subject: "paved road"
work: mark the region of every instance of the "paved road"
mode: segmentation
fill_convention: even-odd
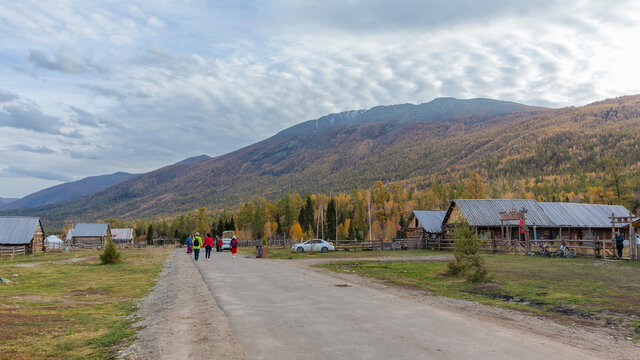
[[[246,258],[242,256],[231,260],[229,253],[215,254],[211,262],[200,261],[198,267],[219,305],[228,316],[235,336],[249,359],[521,359],[597,359],[594,355],[535,334],[510,329],[489,321],[466,317],[461,314],[414,301],[387,292],[353,284],[349,287],[335,286],[346,282],[330,275],[279,261]]]

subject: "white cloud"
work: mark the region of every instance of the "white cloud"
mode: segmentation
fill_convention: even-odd
[[[0,73],[7,82],[2,89],[34,99],[30,104],[7,103],[0,111],[0,124],[51,134],[75,134],[77,138],[48,139],[58,151],[46,155],[57,159],[41,165],[48,171],[61,166],[76,178],[121,170],[140,173],[201,153],[219,155],[267,137],[288,126],[332,112],[371,107],[380,104],[425,102],[440,96],[495,98],[545,106],[578,105],[608,97],[640,92],[640,70],[635,63],[639,53],[634,43],[640,33],[638,5],[627,1],[539,1],[519,2],[500,0],[481,2],[462,0],[450,2],[407,0],[393,2],[373,0],[331,1],[315,4],[304,1],[191,2],[177,6],[170,1],[89,3],[74,4],[63,2],[54,8],[35,1],[0,3],[0,62],[30,75],[30,79],[14,71]],[[7,166],[16,166],[28,158],[9,155]],[[0,143],[10,136],[0,132]]]

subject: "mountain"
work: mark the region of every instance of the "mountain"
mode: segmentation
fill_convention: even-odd
[[[544,194],[560,187],[567,191],[584,192],[607,177],[611,158],[638,176],[640,153],[640,96],[629,96],[578,107],[549,109],[487,99],[462,100],[445,98],[418,105],[403,104],[332,114],[288,128],[268,139],[228,154],[192,163],[178,163],[133,178],[93,194],[62,203],[13,212],[17,214],[37,214],[54,223],[115,217],[132,218],[174,213],[204,206],[211,208],[236,205],[257,196],[275,198],[287,192],[325,192],[348,191],[354,187],[370,187],[375,180],[397,181],[424,187],[436,182],[460,182],[471,170],[480,173],[496,192],[493,196],[500,196],[511,191],[524,194],[532,189]]]
[[[403,168],[398,146],[407,149],[421,143],[413,138],[423,133],[430,142],[423,145],[428,147],[441,136],[448,137],[459,126],[480,127],[485,123],[511,115],[526,116],[546,110],[515,103],[485,99],[460,100],[451,98],[440,98],[427,103],[417,105],[407,104],[375,107],[368,110],[358,110],[329,115],[288,128],[266,140],[222,156],[196,161],[183,161],[133,178],[95,193],[62,203],[14,212],[23,214],[34,213],[44,214],[59,221],[116,217],[129,218],[171,213],[203,206],[233,205],[254,196],[276,196],[287,191],[301,191],[344,190],[356,186],[368,185],[376,179],[391,180],[405,179],[423,173],[424,169],[418,161]],[[389,154],[391,161],[380,160]]]
[[[91,194],[134,177],[137,175],[124,172],[116,172],[114,174],[88,177],[77,181],[61,184],[36,192],[25,197],[3,205],[0,209],[5,210],[11,210],[25,208],[31,208],[39,206],[67,201],[80,197],[84,195]]]
[[[190,157],[181,161],[176,163],[177,164],[187,164],[199,162],[205,160],[210,159],[211,157],[205,154],[197,156],[191,157]]]
[[[18,200],[18,198],[4,198],[0,197],[0,208],[4,205],[5,205],[14,201]]]

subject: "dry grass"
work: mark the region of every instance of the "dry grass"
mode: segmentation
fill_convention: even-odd
[[[124,318],[135,310],[136,299],[145,295],[151,288],[171,249],[127,249],[122,251],[123,262],[111,265],[99,265],[98,251],[82,251],[70,253],[41,254],[0,261],[0,276],[12,280],[10,285],[0,285],[0,358],[25,359],[53,358],[58,359],[87,359],[110,358],[114,357],[114,345],[132,335],[131,321]]]

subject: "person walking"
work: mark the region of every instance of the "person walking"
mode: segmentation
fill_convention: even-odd
[[[624,236],[618,231],[616,231],[616,235],[615,237],[617,253],[618,258],[622,258],[622,254],[624,247]]]
[[[185,245],[187,246],[187,254],[191,254],[192,252],[193,241],[191,237],[189,236],[188,236],[185,241]]]
[[[214,243],[213,238],[209,235],[211,234],[207,234],[207,236],[204,241],[205,251],[205,258],[209,261],[210,261],[211,253],[212,248]]]
[[[217,239],[216,246],[216,251],[221,253],[222,249],[223,242],[221,237],[218,237]]]
[[[195,261],[198,261],[199,255],[200,250],[202,246],[202,240],[197,231],[193,239],[193,245],[194,257]]]
[[[236,236],[234,235],[231,239],[230,243],[232,256],[234,258],[236,257],[238,242]]]

